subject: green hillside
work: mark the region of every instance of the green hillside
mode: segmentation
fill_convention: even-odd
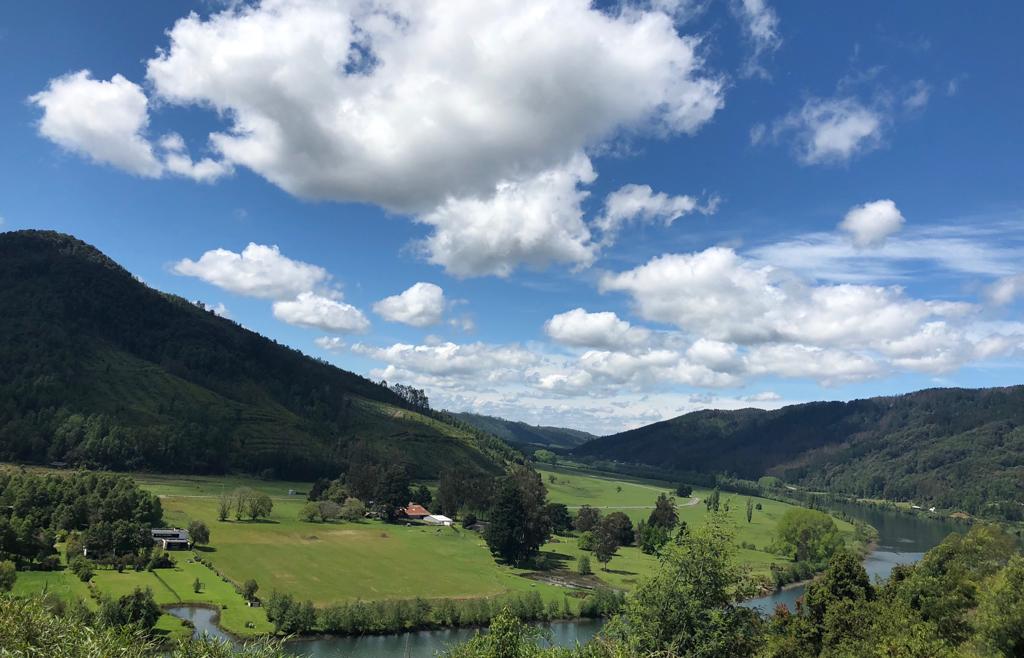
[[[609,460],[653,465],[682,472],[732,474],[748,480],[771,474],[791,483],[865,497],[910,501],[1004,518],[1024,518],[1024,386],[987,389],[933,389],[895,397],[882,397],[846,402],[820,402],[790,406],[777,410],[701,411],[596,440],[574,449],[573,455],[584,460]]]
[[[497,417],[464,412],[452,414],[457,418],[465,423],[496,436],[508,442],[523,445],[559,447],[567,448],[580,445],[597,437],[592,434],[583,431],[566,428],[532,425],[519,421],[512,421]]]
[[[94,467],[216,473],[232,469],[290,477],[336,476],[350,446],[356,441],[401,455],[418,477],[433,477],[446,465],[497,473],[508,449],[497,439],[446,421],[443,415],[412,407],[390,389],[279,344],[183,299],[150,289],[96,249],[72,237],[51,232],[19,231],[0,235],[0,459],[41,463],[58,461]]]

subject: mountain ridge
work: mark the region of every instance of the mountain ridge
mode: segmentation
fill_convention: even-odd
[[[584,431],[570,428],[529,424],[522,421],[515,421],[495,416],[465,412],[453,412],[452,415],[469,424],[509,442],[521,445],[568,448],[576,446],[599,437]]]
[[[148,287],[99,250],[75,237],[50,231],[0,232],[0,364],[6,374],[0,380],[0,459],[39,462],[60,461],[94,467],[191,472],[239,470],[294,477],[336,475],[352,445],[362,442],[402,455],[419,477],[436,476],[445,463],[486,472],[499,472],[504,447],[497,440],[447,422],[442,414],[414,408],[386,387],[261,336],[184,299]]]
[[[773,475],[791,483],[870,498],[919,501],[975,512],[995,510],[995,516],[1024,517],[1024,385],[983,389],[942,388],[842,402],[812,402],[769,410],[702,410],[625,432],[595,439],[572,450],[572,456],[586,460],[609,460],[657,466],[680,472],[731,474],[748,480]]]

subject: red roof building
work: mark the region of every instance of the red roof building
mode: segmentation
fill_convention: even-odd
[[[430,513],[426,508],[419,504],[411,502],[401,510],[404,517],[410,519],[421,520],[430,515]]]

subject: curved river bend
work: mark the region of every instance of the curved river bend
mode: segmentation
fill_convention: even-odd
[[[879,534],[876,550],[867,556],[864,563],[870,578],[887,578],[894,565],[917,562],[926,551],[938,544],[951,532],[962,530],[963,526],[949,522],[850,505],[837,508],[875,527]],[[333,637],[292,640],[285,646],[293,655],[314,658],[432,658],[447,647],[470,639],[475,633],[475,629],[446,629],[377,636]],[[541,625],[550,631],[550,640],[553,645],[568,646],[586,642],[600,630],[603,620],[576,620]],[[228,638],[215,624],[216,610],[188,606],[167,609],[170,614],[193,621],[197,635],[207,632],[217,637]],[[804,592],[804,586],[800,585],[745,603],[769,615],[780,602],[792,608]]]
[[[921,559],[926,552],[938,544],[950,533],[965,530],[964,526],[952,522],[913,515],[873,509],[856,505],[835,505],[835,509],[846,513],[851,517],[864,521],[878,530],[878,540],[875,550],[865,558],[864,565],[871,580],[888,578],[894,566],[901,564],[911,564]],[[748,601],[746,605],[753,607],[766,614],[771,614],[779,603],[784,604],[792,610],[798,598],[802,597],[805,591],[805,585],[798,585],[766,596]]]

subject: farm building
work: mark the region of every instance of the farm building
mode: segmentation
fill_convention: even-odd
[[[453,520],[446,516],[438,514],[436,515],[428,515],[422,520],[429,525],[450,526],[453,524]]]
[[[431,515],[430,513],[426,508],[419,504],[411,502],[406,507],[401,509],[402,517],[413,520],[422,520]]]
[[[190,537],[188,531],[180,528],[154,528],[150,530],[152,538],[155,544],[159,544],[165,550],[187,550],[190,546]]]

